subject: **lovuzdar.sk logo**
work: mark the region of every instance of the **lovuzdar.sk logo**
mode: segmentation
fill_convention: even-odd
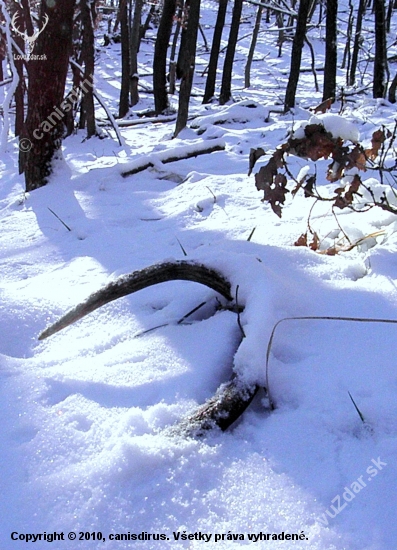
[[[30,36],[25,32],[21,32],[17,26],[17,19],[19,15],[15,13],[11,21],[11,25],[14,31],[24,39],[26,45],[27,44],[28,53],[26,57],[28,59],[32,58],[32,52],[36,41],[39,35],[43,32],[49,21],[49,17],[46,13],[45,16],[44,23],[41,29],[39,29]]]

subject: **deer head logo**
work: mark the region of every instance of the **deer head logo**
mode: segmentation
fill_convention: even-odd
[[[14,31],[19,35],[24,38],[25,41],[28,45],[29,55],[33,51],[34,45],[38,37],[44,30],[48,23],[49,19],[48,15],[45,13],[45,19],[43,27],[35,32],[31,37],[25,32],[20,32],[16,25],[16,20],[19,14],[15,13],[11,21],[11,25]]]

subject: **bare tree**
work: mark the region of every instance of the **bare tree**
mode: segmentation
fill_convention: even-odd
[[[227,103],[231,98],[231,83],[233,68],[234,57],[236,48],[243,4],[243,0],[235,0],[233,10],[232,21],[229,36],[228,45],[225,58],[223,70],[221,90],[219,101],[221,105]]]
[[[139,102],[138,83],[139,79],[138,70],[138,55],[140,43],[140,33],[142,9],[143,5],[143,0],[135,0],[134,15],[130,35],[130,98],[131,106],[135,105]]]
[[[127,0],[120,0],[119,9],[119,16],[121,32],[121,43],[122,65],[122,75],[118,116],[121,118],[127,114],[129,110],[130,73],[130,59],[129,36],[128,9]]]
[[[333,97],[335,97],[336,87],[337,57],[337,22],[338,0],[327,0],[326,7],[326,34],[325,57],[323,93],[323,100]]]
[[[40,20],[39,25],[43,27],[45,15],[49,18],[46,29],[38,37],[34,50],[34,54],[43,57],[39,60],[30,62],[29,68],[28,110],[26,122],[21,136],[29,140],[32,145],[29,151],[20,151],[20,167],[25,175],[26,190],[31,191],[46,184],[52,171],[52,162],[61,146],[64,129],[63,119],[54,109],[62,105],[72,40],[73,17],[76,0],[63,0],[62,3],[42,0],[40,10]]]
[[[387,74],[388,70],[387,63],[386,36],[385,5],[383,0],[374,0],[375,30],[375,56],[374,67],[373,90],[373,98],[381,98],[385,97],[387,88]]]
[[[84,64],[84,72],[83,77],[84,81],[92,83],[84,94],[82,98],[81,108],[80,129],[87,127],[87,139],[97,134],[94,105],[93,88],[94,68],[95,60],[94,37],[94,24],[96,17],[95,0],[80,0],[80,14],[82,25],[82,37],[81,60]]]
[[[311,7],[312,0],[301,0],[299,6],[296,29],[292,47],[290,72],[285,97],[284,106],[285,112],[294,107],[295,103],[295,99],[298,82],[300,71],[302,52],[306,34],[307,21],[310,5]]]
[[[166,72],[167,68],[167,53],[172,27],[173,19],[176,7],[176,0],[164,0],[163,10],[157,34],[155,46],[153,66],[153,81],[154,95],[155,111],[159,114],[168,109],[169,105],[168,101]]]
[[[215,93],[216,75],[218,63],[222,34],[224,26],[226,14],[228,0],[219,0],[218,11],[214,32],[212,43],[205,90],[204,94],[203,103],[209,103]]]
[[[175,138],[186,125],[188,117],[188,110],[194,74],[197,38],[199,22],[200,8],[200,0],[189,0],[189,3],[186,2],[185,6],[188,6],[188,16],[186,31],[186,37],[181,66],[181,80],[179,98],[178,112],[174,136]]]
[[[362,33],[361,35],[363,17],[365,12],[366,4],[366,0],[360,0],[357,13],[357,18],[355,35],[353,51],[351,61],[350,72],[348,80],[348,85],[353,86],[355,82],[356,71],[357,69],[359,51],[361,46],[362,38]]]
[[[258,6],[256,18],[250,47],[245,68],[245,86],[246,88],[250,87],[250,73],[255,49],[259,32],[262,15],[263,10],[263,6]]]

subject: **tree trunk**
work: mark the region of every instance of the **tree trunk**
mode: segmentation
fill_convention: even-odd
[[[325,59],[323,93],[323,101],[327,99],[335,97],[336,89],[337,56],[337,22],[338,0],[327,0],[326,9],[326,36]]]
[[[374,68],[373,91],[373,98],[384,98],[386,94],[387,86],[386,78],[387,72],[386,28],[385,13],[385,7],[384,0],[374,0],[375,30],[375,55]]]
[[[167,52],[172,29],[173,18],[176,7],[176,0],[164,0],[164,5],[156,40],[155,46],[153,66],[153,85],[155,109],[156,113],[159,114],[167,110],[169,106],[167,92],[167,81],[166,77],[167,65]]]
[[[200,11],[200,0],[190,0],[189,4],[188,19],[187,23],[185,47],[181,69],[182,73],[181,78],[179,97],[178,113],[174,135],[175,138],[186,125],[188,117],[188,111],[191,91],[193,80],[195,65],[197,39]]]
[[[94,21],[96,17],[95,8],[95,0],[85,0],[80,3],[82,26],[82,47],[81,58],[84,63],[84,71],[83,80],[91,84],[83,94],[82,99],[82,120],[83,124],[81,127],[87,127],[87,139],[97,134],[95,119],[94,101],[93,94],[93,85],[95,52],[94,47]]]
[[[355,82],[359,51],[361,46],[361,38],[362,22],[365,11],[366,4],[366,0],[360,0],[357,15],[357,19],[353,50],[351,61],[350,74],[349,73],[348,84],[349,86],[353,86]]]
[[[130,98],[131,106],[135,105],[139,102],[138,81],[139,83],[138,66],[138,56],[140,41],[141,13],[142,15],[143,0],[135,0],[134,15],[130,39]]]
[[[61,146],[64,127],[62,112],[58,109],[62,103],[64,93],[72,39],[73,17],[75,4],[75,0],[63,0],[62,4],[58,3],[52,3],[42,0],[39,25],[42,27],[44,23],[44,16],[48,15],[48,23],[44,32],[40,34],[37,40],[34,51],[35,55],[42,55],[43,59],[29,63],[28,114],[22,136],[30,141],[32,148],[28,151],[20,151],[20,166],[25,174],[26,190],[30,191],[45,185],[52,170],[51,165],[53,159]]]
[[[181,23],[183,11],[183,5],[180,4],[177,14],[177,20],[173,38],[170,55],[169,76],[169,94],[175,94],[176,70],[176,50],[179,36],[181,27]]]
[[[285,96],[284,106],[284,110],[287,111],[295,106],[295,99],[300,70],[302,51],[306,34],[307,19],[309,10],[311,4],[311,0],[300,0],[296,29],[292,47],[290,73]]]
[[[250,75],[252,62],[257,41],[258,34],[259,32],[263,8],[262,6],[258,6],[255,24],[253,32],[252,39],[249,52],[247,58],[245,69],[245,88],[250,88]]]
[[[233,70],[233,66],[234,58],[238,36],[243,3],[243,0],[235,0],[234,5],[231,25],[227,50],[224,63],[221,89],[219,101],[220,105],[227,103],[231,98],[231,82]]]
[[[122,64],[122,75],[119,106],[119,118],[123,118],[128,113],[129,109],[130,69],[130,58],[129,37],[128,14],[128,9],[127,0],[120,0],[119,13],[121,32],[121,42]]]
[[[217,17],[214,31],[207,77],[205,90],[204,94],[203,103],[209,103],[215,93],[216,75],[218,63],[222,34],[224,26],[228,0],[219,0],[219,4]]]
[[[388,95],[388,99],[390,103],[396,103],[396,99],[397,81],[397,73],[396,73],[390,86]]]

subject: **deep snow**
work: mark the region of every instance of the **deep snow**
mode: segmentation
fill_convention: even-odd
[[[122,150],[114,138],[85,140],[82,131],[64,141],[64,162],[59,161],[49,185],[27,195],[17,169],[17,143],[14,138],[1,158],[0,209],[0,301],[1,527],[1,549],[26,548],[26,542],[11,541],[10,533],[101,532],[107,540],[52,542],[53,548],[171,548],[227,548],[252,544],[259,548],[389,550],[396,547],[397,471],[397,374],[395,360],[396,325],[316,320],[285,321],[278,327],[271,350],[268,383],[276,408],[272,413],[262,392],[237,424],[225,434],[215,431],[202,440],[171,437],[163,431],[209,397],[234,369],[249,383],[265,384],[266,350],[272,328],[281,318],[300,316],[339,316],[397,319],[397,239],[395,215],[375,210],[360,214],[338,211],[338,223],[353,241],[377,232],[351,251],[330,257],[292,244],[306,228],[311,202],[299,196],[288,199],[281,221],[261,202],[252,177],[247,177],[249,148],[260,146],[270,152],[285,139],[294,126],[310,119],[308,107],[320,102],[310,74],[302,73],[295,116],[268,112],[277,108],[288,64],[287,52],[278,60],[272,36],[260,35],[250,90],[241,90],[241,77],[250,38],[239,42],[234,85],[236,104],[201,106],[197,97],[190,111],[195,118],[176,140],[172,140],[173,122],[121,128],[127,146]],[[37,342],[38,333],[72,307],[117,276],[168,259],[183,259],[182,245],[189,260],[198,260],[221,271],[239,290],[239,301],[246,306],[241,318],[246,336],[239,348],[240,332],[234,312],[214,312],[215,292],[189,282],[174,282],[152,287],[112,303],[43,342]],[[334,130],[340,126],[366,143],[381,123],[393,128],[394,106],[362,97],[347,105],[341,119],[337,119],[338,105],[325,117]],[[96,79],[98,89],[114,109],[118,97],[119,46],[101,50]],[[344,237],[327,203],[316,205],[310,221],[326,247]],[[162,155],[176,147],[189,149],[214,140],[225,143],[226,150],[162,166]],[[165,533],[169,541],[109,541],[110,533]],[[301,541],[249,541],[248,534],[283,532],[307,536]],[[149,154],[156,167],[124,179],[120,173],[147,160]],[[173,532],[213,534],[210,542],[174,540]],[[201,46],[195,89],[201,90],[204,80],[199,74],[209,58]],[[203,300],[208,304],[191,317],[192,324],[176,323]],[[291,169],[298,173],[308,162],[291,158]],[[214,4],[205,3],[206,19],[214,20]],[[244,534],[244,541],[227,541],[227,533]],[[347,392],[351,393],[367,424],[362,423]],[[139,109],[151,105],[152,96],[143,94]],[[141,57],[148,60],[153,47],[146,43]],[[322,42],[317,38],[318,63],[322,62]],[[375,192],[390,188],[372,180]],[[37,541],[33,548],[48,548],[48,541]],[[72,230],[68,231],[49,209],[56,213]],[[256,9],[245,7],[251,22]],[[324,190],[336,187],[323,181]],[[141,80],[150,87],[150,76]],[[215,534],[226,536],[215,543]]]

